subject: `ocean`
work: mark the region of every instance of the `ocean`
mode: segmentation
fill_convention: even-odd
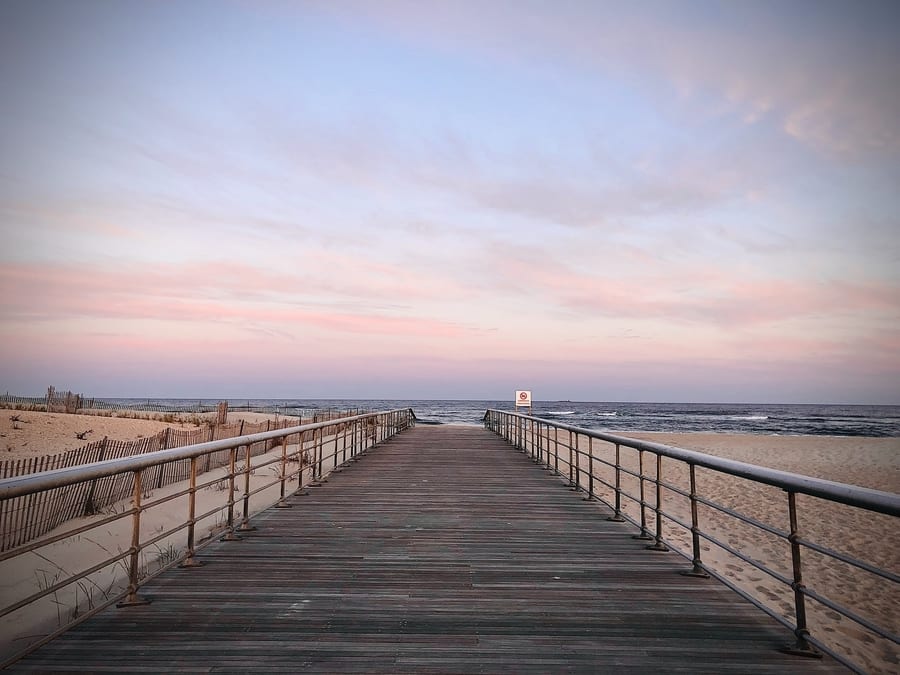
[[[645,403],[611,402],[534,401],[533,415],[584,428],[614,432],[645,431],[670,432],[722,432],[779,435],[881,436],[900,437],[900,406],[877,405],[747,404]],[[250,409],[289,415],[308,415],[317,410],[337,410],[356,409],[368,411],[410,407],[422,423],[480,425],[486,409],[514,410],[513,400],[386,400],[364,399],[229,399],[230,409]],[[102,399],[117,406],[156,410],[198,410],[215,409],[217,399]]]

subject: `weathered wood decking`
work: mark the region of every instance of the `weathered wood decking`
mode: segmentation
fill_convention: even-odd
[[[776,649],[792,641],[790,633],[717,582],[679,576],[687,563],[676,554],[648,552],[627,524],[606,522],[603,507],[585,501],[493,435],[479,428],[421,426],[385,443],[308,495],[291,498],[295,508],[267,511],[254,520],[259,529],[238,542],[214,543],[200,554],[204,568],[170,570],[141,591],[154,599],[150,606],[109,609],[14,665],[13,669],[81,670],[361,672],[723,672],[760,673],[841,672],[836,663],[783,655]]]

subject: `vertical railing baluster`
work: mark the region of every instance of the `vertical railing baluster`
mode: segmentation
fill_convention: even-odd
[[[574,486],[573,474],[574,470],[573,463],[573,438],[572,431],[568,429],[568,469],[569,487]]]
[[[588,491],[587,496],[583,499],[590,501],[595,499],[594,492],[594,485],[593,442],[593,437],[588,437],[588,444],[589,457],[588,462]]]
[[[288,454],[287,451],[290,436],[282,437],[282,455],[281,464],[280,487],[280,500],[275,504],[274,508],[284,509],[285,508],[292,508],[292,505],[286,501],[286,485],[288,469],[287,468],[287,458]]]
[[[334,450],[332,460],[332,469],[336,469],[338,464],[338,453],[339,433],[337,427],[333,427],[334,435]]]
[[[787,491],[788,498],[790,533],[788,538],[791,548],[793,579],[791,586],[794,592],[795,612],[796,616],[795,643],[781,650],[787,653],[810,657],[820,658],[822,654],[809,643],[808,638],[810,634],[807,623],[805,600],[805,586],[802,579],[802,570],[799,527],[795,492]]]
[[[690,478],[691,527],[692,541],[692,552],[693,556],[692,565],[692,569],[681,572],[682,575],[708,579],[710,575],[705,571],[702,565],[701,555],[698,504],[698,499],[696,487],[695,464],[689,464]]]
[[[188,521],[187,544],[187,550],[185,559],[179,565],[180,568],[189,568],[202,566],[204,564],[195,558],[196,489],[197,473],[197,457],[190,457],[190,478],[188,496]]]
[[[652,540],[653,538],[649,533],[646,522],[645,485],[644,464],[643,459],[644,451],[639,449],[639,480],[640,512],[640,534],[632,536],[634,539],[647,540]]]
[[[655,540],[653,544],[647,547],[650,550],[665,552],[670,550],[663,541],[662,528],[662,454],[656,453],[656,498],[655,515],[656,519],[655,526]]]
[[[558,464],[559,464],[559,448],[558,427],[554,426],[554,461],[557,475],[560,475]]]
[[[607,519],[614,522],[625,522],[621,512],[621,475],[620,452],[620,446],[617,442],[615,445],[615,490],[614,513],[615,514]]]
[[[142,470],[135,470],[134,475],[132,530],[132,539],[129,558],[129,581],[127,595],[125,599],[116,604],[119,607],[135,606],[149,604],[151,600],[138,595],[139,583],[140,543],[140,534],[142,507]]]
[[[229,469],[228,479],[229,483],[228,490],[226,533],[221,539],[221,541],[236,541],[242,538],[235,533],[234,524],[234,502],[236,467],[236,461],[237,447],[230,448]]]
[[[238,530],[242,532],[247,532],[254,531],[258,528],[250,524],[249,517],[250,484],[251,468],[251,444],[245,445],[244,487],[244,492],[242,498],[242,519]]]

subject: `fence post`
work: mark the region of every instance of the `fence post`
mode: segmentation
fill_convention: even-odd
[[[97,482],[97,478],[91,480],[91,482],[85,504],[85,515],[94,515],[96,511],[94,504],[95,491]],[[108,437],[105,435],[101,442],[97,461],[103,461],[105,458],[105,452],[107,447]]]

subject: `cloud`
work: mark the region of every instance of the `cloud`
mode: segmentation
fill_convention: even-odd
[[[823,281],[800,278],[771,278],[743,269],[731,270],[711,264],[701,267],[690,261],[685,265],[643,265],[623,273],[619,263],[607,271],[601,265],[596,272],[582,271],[548,255],[539,247],[493,243],[491,257],[497,261],[493,269],[494,279],[497,288],[540,296],[543,305],[612,318],[640,318],[691,323],[713,327],[744,328],[759,324],[774,324],[799,318],[872,317],[900,320],[900,284],[894,282],[835,280]],[[615,250],[606,252],[611,261],[616,260]]]
[[[867,3],[861,7],[818,3],[755,3],[751,6],[716,2],[656,3],[627,6],[602,3],[561,3],[548,12],[543,4],[522,2],[468,3],[419,3],[402,1],[383,3],[341,3],[340,8],[319,7],[348,23],[367,22],[424,47],[443,50],[475,61],[488,56],[498,67],[523,69],[537,66],[587,72],[589,77],[617,77],[649,93],[663,79],[702,115],[708,114],[708,93],[722,102],[719,112],[731,110],[748,125],[774,115],[785,134],[821,152],[841,159],[900,152],[900,48],[891,29],[900,17],[893,3]]]
[[[369,280],[346,283],[312,282],[310,277],[278,273],[244,265],[224,262],[220,264],[146,265],[137,270],[129,268],[107,269],[75,265],[10,264],[0,268],[0,286],[3,290],[2,310],[5,322],[31,322],[79,319],[146,320],[182,323],[230,324],[241,329],[264,330],[268,328],[293,331],[308,327],[341,333],[396,335],[443,338],[463,335],[467,328],[454,322],[422,316],[405,304],[420,291],[408,275],[400,277],[396,287],[390,275],[382,274]],[[404,303],[402,312],[372,302]],[[404,283],[413,284],[403,296]],[[389,267],[383,264],[374,268],[385,270]]]

